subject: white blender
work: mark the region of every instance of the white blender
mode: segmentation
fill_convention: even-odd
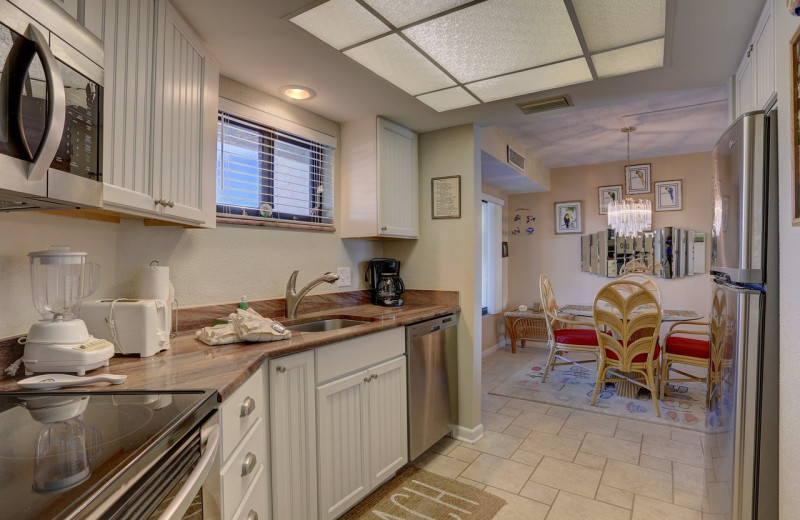
[[[86,262],[86,252],[71,252],[68,246],[51,246],[47,250],[29,253],[34,306],[44,319],[33,324],[25,341],[23,357],[26,376],[38,372],[68,372],[83,376],[87,370],[109,365],[109,360],[114,354],[114,345],[106,340],[92,337],[83,321],[75,317],[84,298],[90,296],[99,286],[99,265],[91,262]],[[84,286],[84,276],[88,266],[88,284]]]

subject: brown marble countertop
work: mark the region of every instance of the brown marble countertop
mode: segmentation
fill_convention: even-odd
[[[94,385],[70,388],[69,390],[92,391],[165,391],[211,389],[218,390],[220,402],[229,396],[268,359],[283,356],[373,333],[418,322],[459,311],[458,305],[452,302],[439,301],[435,303],[413,303],[400,307],[383,307],[367,304],[344,307],[336,307],[303,314],[297,320],[318,316],[370,319],[370,323],[332,331],[318,332],[292,332],[291,339],[264,343],[242,343],[219,346],[209,346],[195,339],[194,330],[182,332],[172,340],[170,349],[154,356],[143,358],[136,356],[116,356],[111,359],[109,367],[93,370],[90,374],[110,373],[128,375],[127,380],[119,386]],[[18,377],[0,380],[0,391],[24,391],[15,383],[25,377],[21,368]]]

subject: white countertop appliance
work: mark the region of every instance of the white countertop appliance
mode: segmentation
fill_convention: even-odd
[[[86,302],[82,305],[80,315],[92,336],[110,341],[114,344],[117,353],[145,357],[153,356],[161,351],[169,348],[170,336],[168,316],[169,310],[166,303],[159,299],[105,299],[97,301]]]
[[[68,246],[52,246],[47,250],[29,253],[33,301],[37,310],[44,318],[32,325],[26,339],[23,357],[26,376],[38,372],[73,372],[83,376],[87,370],[109,365],[109,360],[114,354],[113,343],[91,336],[84,322],[75,317],[84,298],[92,294],[99,284],[99,265],[86,261],[87,253],[71,251]]]

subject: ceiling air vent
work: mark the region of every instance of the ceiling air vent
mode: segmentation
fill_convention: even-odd
[[[528,114],[546,111],[549,110],[573,106],[571,99],[568,95],[563,95],[544,99],[529,101],[517,104],[523,113]]]

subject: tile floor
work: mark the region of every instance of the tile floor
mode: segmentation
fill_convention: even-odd
[[[430,471],[479,487],[504,499],[508,503],[493,520],[653,520],[717,520],[722,517],[703,512],[707,507],[706,489],[707,472],[713,472],[710,449],[701,434],[681,429],[521,400],[489,395],[488,391],[514,373],[531,356],[533,345],[514,354],[504,348],[483,359],[482,380],[482,420],[485,430],[485,436],[473,445],[446,438],[416,460],[417,464]]]

